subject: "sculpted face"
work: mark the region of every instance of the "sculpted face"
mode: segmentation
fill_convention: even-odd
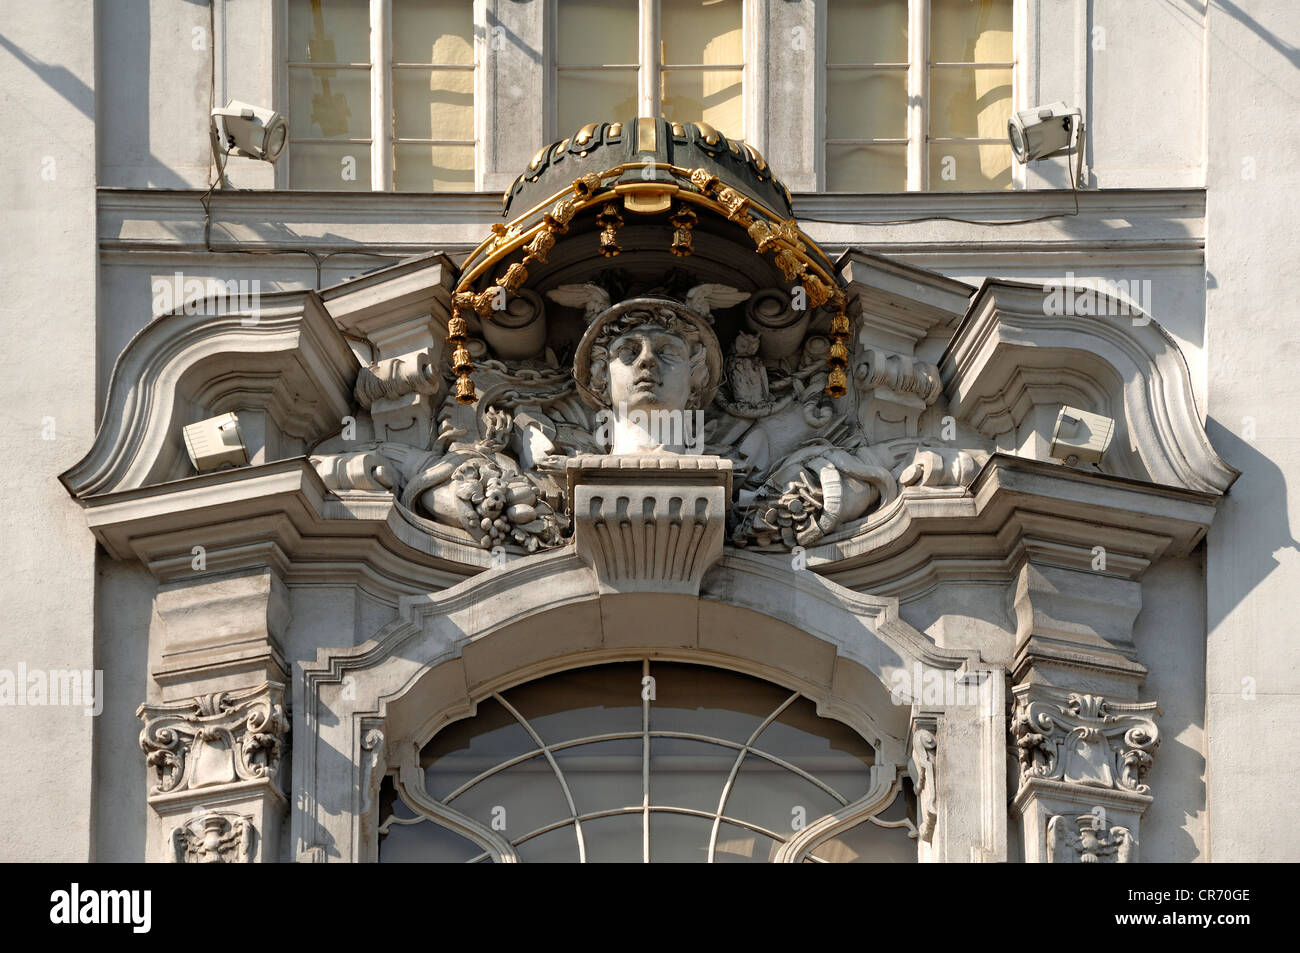
[[[684,410],[690,401],[692,389],[689,345],[682,338],[660,327],[647,325],[634,328],[615,339],[609,347],[609,395],[614,407],[643,410]]]

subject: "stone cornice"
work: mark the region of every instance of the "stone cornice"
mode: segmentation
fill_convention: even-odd
[[[1165,555],[1185,555],[1201,540],[1214,515],[1217,495],[1150,484],[997,453],[990,458],[967,492],[902,491],[897,499],[867,519],[847,538],[809,550],[809,565],[843,585],[901,597],[918,594],[949,575],[1006,583],[1026,551],[1044,561],[1067,568],[1089,568],[1095,545],[1107,548],[1107,572],[1138,579],[1149,564]]]
[[[1073,215],[1073,201],[1068,192],[1055,190],[955,193],[928,192],[858,195],[807,193],[795,195],[795,216],[806,220],[807,232],[831,254],[853,247],[882,251],[933,267],[945,262],[993,261],[1002,256],[1078,260],[1086,253],[1090,262],[1195,262],[1203,260],[1205,189],[1095,189],[1078,193],[1080,215]],[[492,223],[501,221],[499,193],[429,194],[238,190],[213,195],[212,245],[215,251],[254,246],[269,250],[345,251],[350,246],[399,255],[441,250],[456,253],[472,250]],[[98,189],[100,249],[105,252],[204,252],[202,191],[105,188]],[[924,221],[935,215],[985,222],[1008,221],[1064,213],[1047,221],[1014,225],[974,225],[948,221]]]
[[[907,490],[846,539],[809,550],[809,567],[843,585],[897,597],[913,596],[949,576],[1007,582],[1026,553],[1050,565],[1087,570],[1096,545],[1107,548],[1107,574],[1138,579],[1150,563],[1166,555],[1184,555],[1199,542],[1214,513],[1217,497],[998,454],[991,457],[968,491]],[[306,458],[201,475],[158,486],[86,498],[87,520],[98,541],[116,558],[141,560],[164,583],[194,577],[192,547],[204,546],[209,572],[231,571],[253,565],[274,565],[289,582],[305,573],[319,579],[363,580],[387,598],[449,585],[490,566],[490,554],[455,536],[455,531],[412,515],[381,493],[366,501],[344,501],[332,496]]]
[[[491,555],[465,541],[429,535],[434,525],[395,507],[390,497],[351,507],[331,495],[308,460],[301,457],[260,466],[219,471],[148,488],[86,498],[87,522],[98,540],[115,558],[142,561],[162,583],[195,578],[193,547],[203,546],[207,573],[228,572],[256,565],[272,565],[289,582],[302,578],[356,582],[387,598],[451,585],[487,566]]]

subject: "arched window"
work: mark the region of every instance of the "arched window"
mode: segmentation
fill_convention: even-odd
[[[445,726],[420,752],[423,788],[386,778],[380,797],[379,858],[381,862],[485,861],[512,852],[520,861],[835,862],[916,860],[915,829],[897,766],[879,764],[876,749],[847,725],[819,716],[812,700],[755,678],[697,665],[644,661],[608,664],[556,674],[497,693],[481,701],[474,717]]]

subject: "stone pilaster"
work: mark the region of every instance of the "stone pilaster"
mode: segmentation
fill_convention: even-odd
[[[1156,720],[1160,714],[1156,703],[1122,703],[1097,696],[1022,685],[1013,690],[1011,730],[1019,766],[1019,783],[1012,809],[1021,817],[1026,862],[1136,862],[1140,821],[1153,799],[1145,777],[1160,739]]]
[[[264,862],[278,859],[280,824],[288,803],[279,779],[290,732],[282,682],[264,682],[248,689],[207,693],[175,701],[141,705],[136,714],[145,722],[140,738],[150,776],[150,834],[146,857],[150,861],[197,862]]]

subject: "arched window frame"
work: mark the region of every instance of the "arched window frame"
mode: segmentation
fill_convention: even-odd
[[[907,765],[882,761],[872,764],[867,792],[850,802],[813,775],[764,751],[754,742],[796,700],[809,697],[802,691],[710,662],[700,662],[705,670],[740,674],[790,691],[790,695],[759,724],[745,744],[710,735],[651,730],[649,724],[650,700],[642,698],[643,721],[644,757],[648,760],[650,737],[671,737],[702,741],[738,751],[715,813],[651,804],[649,760],[643,761],[643,862],[650,861],[649,814],[661,812],[686,814],[713,819],[707,862],[714,862],[719,826],[725,822],[757,832],[780,843],[774,859],[777,863],[824,862],[810,854],[824,842],[865,821],[886,828],[906,827],[913,838],[918,832],[912,820],[890,821],[876,817],[901,796]],[[418,736],[423,739],[403,746],[390,773],[397,794],[420,818],[408,820],[390,817],[376,828],[372,856],[378,857],[377,838],[392,825],[418,823],[427,819],[479,845],[484,851],[470,862],[516,863],[521,861],[514,844],[495,830],[430,795],[425,786],[426,774],[420,763],[420,749],[454,722],[475,717],[480,703],[490,698],[502,705],[533,738],[538,749],[493,767],[460,786],[461,791],[517,762],[536,757],[539,752],[548,760],[564,792],[572,816],[528,833],[520,842],[572,823],[576,828],[580,861],[585,862],[581,822],[613,814],[636,813],[628,808],[579,814],[552,752],[613,738],[634,737],[633,733],[599,734],[548,745],[502,693],[545,677],[525,679],[477,698],[473,710],[455,718],[438,719],[437,729]],[[725,813],[724,809],[743,759],[750,754],[779,764],[828,791],[843,804],[838,810],[815,819],[789,837]],[[848,726],[881,758],[880,746],[869,741],[870,726],[857,726],[847,719],[831,718],[819,712],[819,716]],[[650,659],[642,658],[643,676],[649,674]]]

